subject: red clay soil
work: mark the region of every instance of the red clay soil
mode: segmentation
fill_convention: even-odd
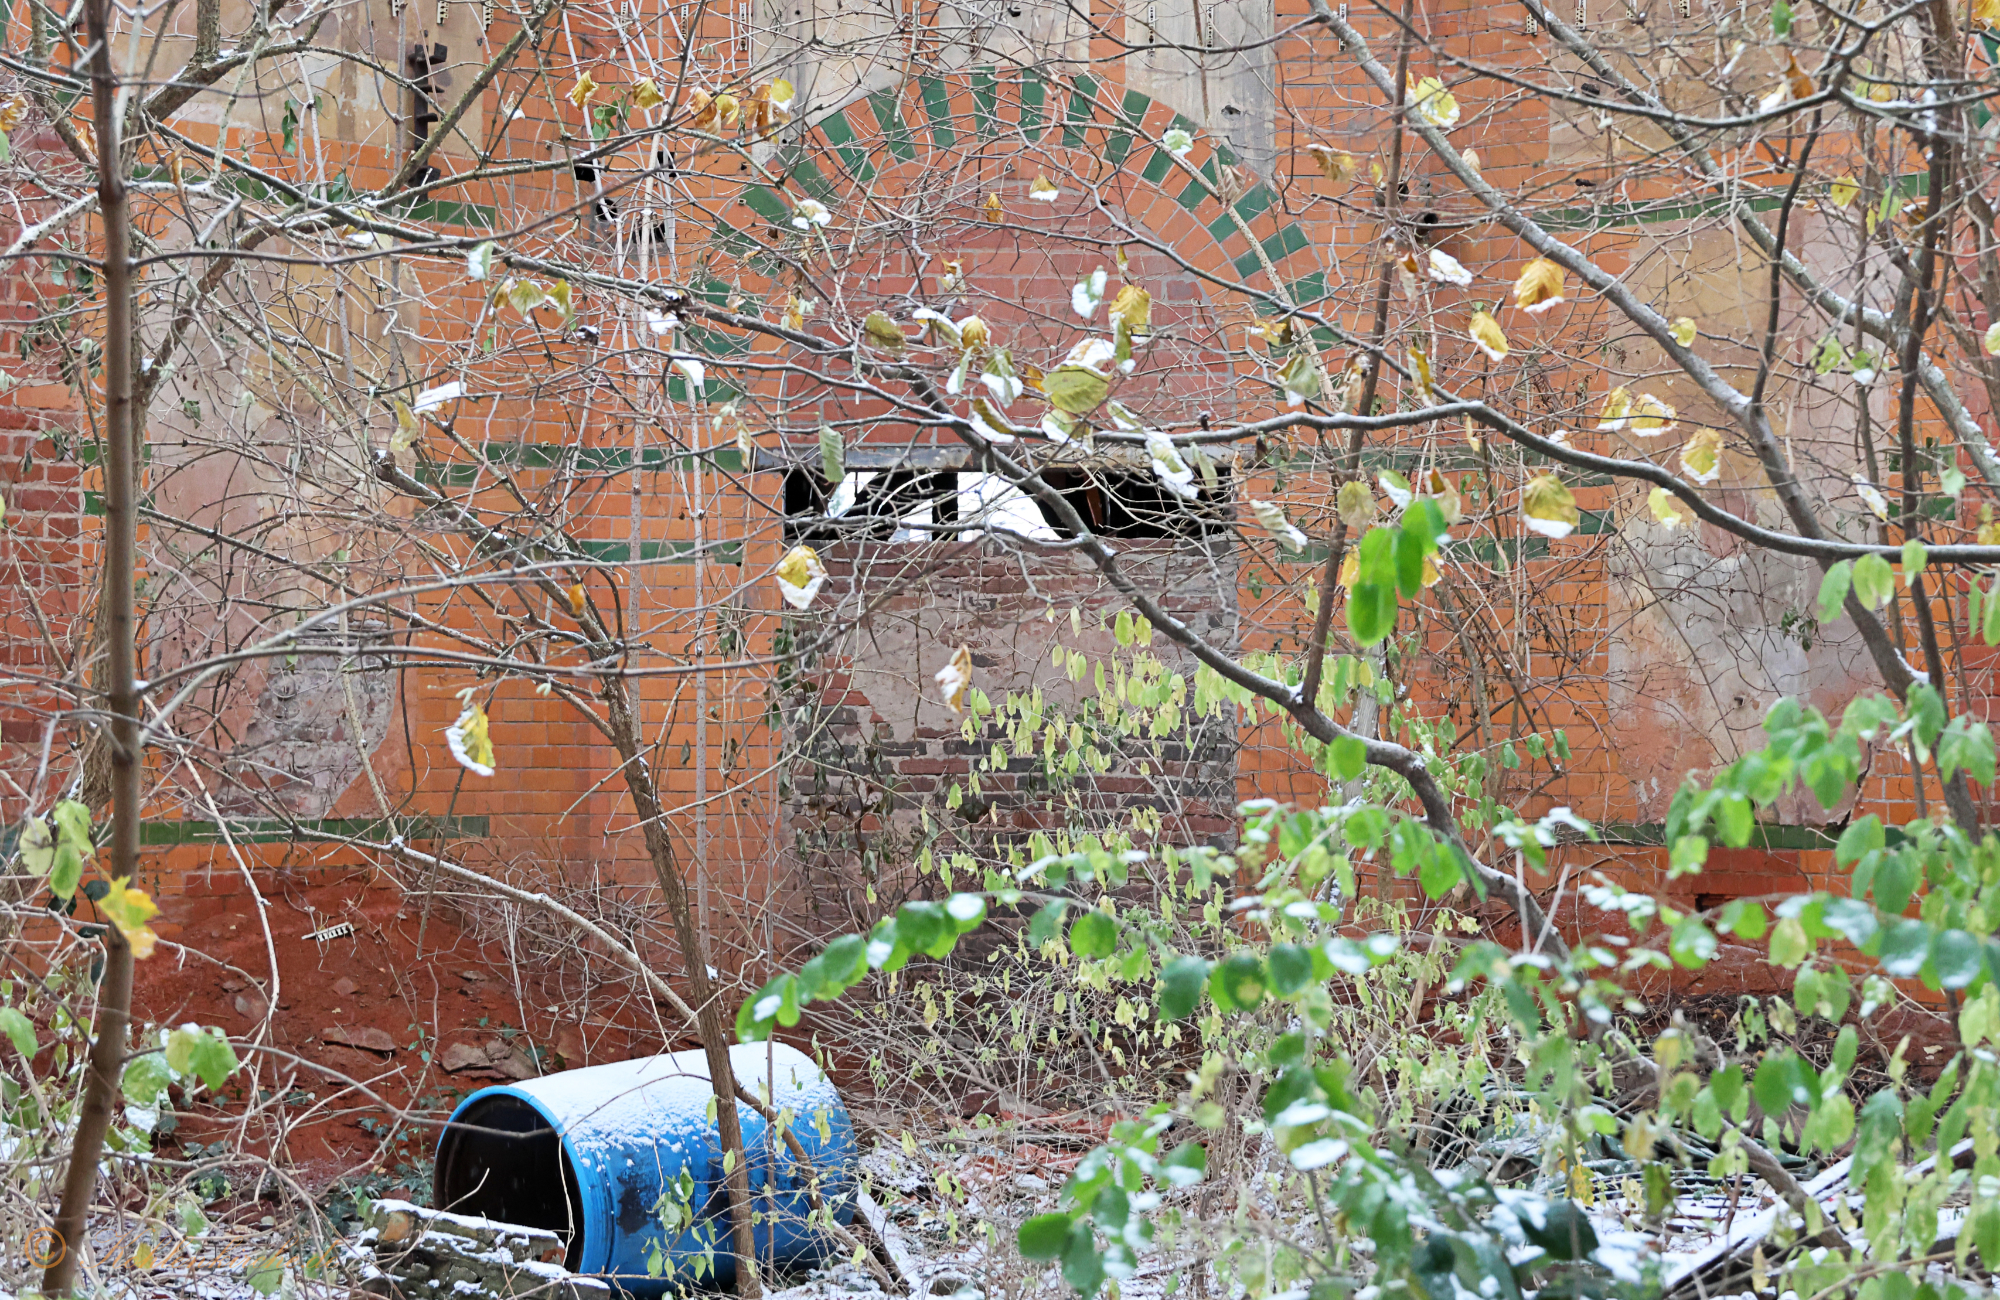
[[[278,968],[277,1013],[271,1020],[257,1086],[288,1097],[285,1133],[269,1122],[240,1135],[261,1154],[277,1142],[309,1187],[321,1188],[342,1175],[375,1171],[393,1175],[404,1161],[427,1170],[438,1123],[465,1094],[493,1082],[685,1046],[643,1030],[646,1009],[631,1004],[556,1008],[560,998],[536,972],[514,970],[503,947],[481,947],[434,898],[428,909],[364,870],[258,873]],[[272,986],[270,952],[254,899],[239,874],[218,875],[164,900],[157,929],[167,941],[138,971],[135,1016],[156,1025],[215,1024],[237,1040],[249,1039],[264,1018],[264,992]],[[172,1139],[185,1151],[193,1144],[237,1135],[244,1090],[239,1083],[224,1092],[235,1105],[200,1104],[180,1116]],[[382,1141],[399,1107],[411,1107],[417,1120],[395,1145]],[[303,936],[342,923],[353,933],[321,942]]]

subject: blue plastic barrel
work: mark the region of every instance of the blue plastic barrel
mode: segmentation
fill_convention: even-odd
[[[568,1071],[529,1081],[477,1090],[458,1105],[439,1140],[434,1181],[437,1208],[554,1231],[567,1240],[566,1266],[573,1272],[603,1277],[642,1297],[696,1285],[726,1285],[735,1275],[731,1230],[719,1139],[710,1115],[714,1099],[704,1052],[689,1051]],[[811,1161],[803,1168],[760,1114],[738,1102],[757,1220],[754,1231],[759,1261],[783,1266],[816,1263],[833,1249],[827,1235],[809,1226],[808,1179],[843,1224],[852,1220],[856,1149],[852,1123],[832,1084],[807,1055],[781,1043],[757,1043],[731,1048],[732,1067],[741,1086],[789,1116],[789,1127]],[[714,1271],[698,1277],[701,1258],[711,1260]]]

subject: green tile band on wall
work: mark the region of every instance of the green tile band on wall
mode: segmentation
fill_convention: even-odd
[[[277,843],[316,839],[331,836],[385,841],[399,834],[404,840],[485,839],[490,833],[490,819],[485,816],[414,816],[407,819],[351,818],[302,819],[296,822],[273,819],[227,819],[222,823],[198,820],[178,821],[144,821],[141,826],[141,844],[151,847],[218,844],[230,841],[238,843]]]
[[[930,126],[931,141],[934,147],[941,150],[954,148],[957,135],[951,126],[951,109],[948,91],[942,79],[935,77],[919,77],[918,82],[920,95]]]
[[[901,118],[897,97],[892,93],[884,91],[871,93],[867,100],[878,125],[884,146],[892,156],[906,163],[915,161],[916,152],[910,130]]]
[[[708,563],[738,565],[743,563],[744,546],[739,541],[723,541],[707,543],[699,547],[692,541],[661,540],[640,542],[637,560],[693,564],[698,552]],[[630,562],[633,548],[629,541],[580,540],[575,544],[587,558],[600,562]]]
[[[973,68],[972,74],[975,132],[982,139],[992,139],[998,135],[1000,123],[997,81],[994,68],[988,64]]]
[[[818,129],[840,159],[847,174],[858,183],[867,184],[875,178],[876,172],[864,149],[858,147],[858,139],[847,118],[841,113],[833,113],[818,122]]]
[[[1046,99],[1046,84],[1038,70],[1030,68],[1022,71],[1019,78],[1019,96],[1020,112],[1018,118],[1019,129],[1024,137],[1031,142],[1038,140],[1042,131]]]
[[[773,190],[763,185],[749,185],[739,196],[739,201],[775,225],[782,227],[788,226],[791,219],[791,210]]]
[[[1082,148],[1086,142],[1085,128],[1094,118],[1094,103],[1097,87],[1096,80],[1086,75],[1079,75],[1074,80],[1074,89],[1069,98],[1063,135],[1063,145],[1067,148]]]

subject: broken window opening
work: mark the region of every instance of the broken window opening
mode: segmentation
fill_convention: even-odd
[[[1026,494],[998,474],[974,471],[850,471],[837,487],[810,470],[793,469],[786,472],[784,490],[787,544],[866,540],[894,542],[976,537],[988,527],[1038,540],[1072,540],[1076,534],[1056,508]],[[1046,469],[1042,476],[1096,536],[1134,540],[1192,540],[1231,530],[1228,470],[1219,468],[1216,489],[1202,489],[1192,501],[1178,496],[1149,471],[1098,467]],[[955,528],[934,530],[936,524],[955,524]]]

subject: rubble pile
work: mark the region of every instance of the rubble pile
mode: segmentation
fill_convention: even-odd
[[[601,1279],[573,1274],[564,1268],[565,1245],[554,1232],[419,1207],[406,1201],[384,1199],[368,1207],[367,1225],[353,1243],[364,1292],[397,1300],[459,1300],[468,1295],[491,1297],[537,1296],[539,1300],[602,1300],[610,1295],[609,1285]]]

